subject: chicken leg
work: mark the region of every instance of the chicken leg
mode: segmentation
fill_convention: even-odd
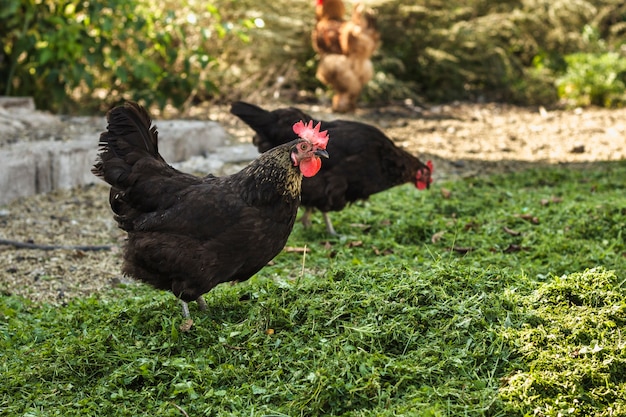
[[[206,311],[208,307],[206,301],[202,298],[204,297],[200,296],[196,300],[198,307],[200,311]],[[182,300],[180,300],[182,305],[183,317],[186,319],[190,319],[190,314],[189,310],[188,303]]]
[[[188,303],[184,301],[180,300],[182,308],[183,316],[186,319],[190,319],[190,315],[189,310]]]
[[[198,307],[200,311],[206,311],[208,307],[206,302],[202,296],[201,296],[196,299],[198,306]]]
[[[327,212],[322,212],[323,216],[326,227],[328,233],[333,236],[337,236],[337,234],[332,224],[332,222]]]
[[[304,209],[306,210],[305,211],[299,220],[303,225],[306,228],[311,227],[312,223],[310,219],[312,211],[313,213],[313,208],[308,207]]]
[[[304,212],[299,221],[302,223],[305,228],[311,227],[312,223],[310,217],[314,209],[309,207],[307,207]],[[338,236],[332,224],[332,222],[327,212],[322,212],[322,213],[326,227],[328,233],[333,236]]]

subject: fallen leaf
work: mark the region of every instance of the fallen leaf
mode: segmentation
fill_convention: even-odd
[[[530,222],[534,224],[539,224],[539,220],[538,217],[534,216],[531,214],[517,214],[514,216]]]
[[[381,255],[386,256],[394,253],[392,249],[384,249],[383,251],[379,250],[376,246],[372,246],[372,248],[375,254],[379,256]]]
[[[274,329],[270,328],[269,328],[264,332],[268,335],[273,335],[275,333]]]
[[[511,229],[505,226],[504,225],[503,229],[505,232],[513,236],[518,236],[522,233],[521,232]]]
[[[355,247],[359,247],[363,245],[363,242],[361,241],[352,241],[348,243],[348,247],[351,248]]]
[[[444,231],[439,231],[432,235],[431,240],[432,243],[434,244],[438,243],[446,232]]]
[[[461,254],[465,254],[474,250],[476,249],[472,247],[465,247],[455,246],[453,247],[448,249],[450,252],[450,250]]]
[[[385,226],[387,226],[391,225],[391,221],[389,219],[385,219],[380,222],[380,225]]]
[[[480,228],[480,224],[473,221],[469,222],[464,225],[464,230],[474,230],[478,231]]]
[[[451,196],[451,191],[445,188],[441,188],[440,191],[441,194],[444,199],[449,199]]]
[[[525,250],[527,250],[527,248],[521,246],[516,244],[510,244],[507,248],[503,250],[503,253],[510,253],[517,252]]]
[[[86,253],[84,251],[80,250],[76,250],[73,254],[72,257],[76,259],[80,259],[86,257]]]
[[[323,246],[325,250],[329,250],[333,248],[333,245],[328,241],[326,241],[322,243]]]
[[[540,200],[540,204],[543,206],[554,203],[559,203],[563,201],[562,198],[553,196],[552,196],[548,199],[542,199]]]
[[[575,146],[569,151],[570,153],[579,154],[585,153],[585,146],[583,145],[577,145],[579,146]]]

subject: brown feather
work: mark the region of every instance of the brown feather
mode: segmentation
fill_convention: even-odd
[[[316,73],[316,77],[324,84],[331,88],[334,92],[332,103],[332,110],[338,112],[349,112],[355,110],[358,98],[362,89],[372,78],[374,73],[371,58],[380,40],[380,35],[376,27],[376,19],[374,11],[366,8],[360,3],[356,3],[350,20],[346,21],[343,16],[345,9],[341,0],[324,1],[316,9],[317,22],[312,31],[311,38],[312,46],[319,56],[319,61]]]

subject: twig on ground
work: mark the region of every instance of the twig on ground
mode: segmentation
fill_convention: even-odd
[[[38,244],[30,242],[24,242],[4,239],[0,239],[0,245],[12,246],[19,249],[51,250],[69,250],[92,251],[100,251],[111,250],[117,246],[115,245],[52,245]]]

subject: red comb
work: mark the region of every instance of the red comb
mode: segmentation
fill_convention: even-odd
[[[321,123],[320,121],[314,128],[313,125],[313,121],[311,120],[306,124],[301,120],[293,125],[293,131],[301,138],[309,141],[321,149],[325,149],[328,141],[328,131],[320,131]]]
[[[416,186],[419,190],[423,190],[427,189],[432,182],[433,181],[431,175],[434,168],[432,163],[430,160],[425,163],[429,171],[428,172],[423,169],[418,170],[416,174]]]

